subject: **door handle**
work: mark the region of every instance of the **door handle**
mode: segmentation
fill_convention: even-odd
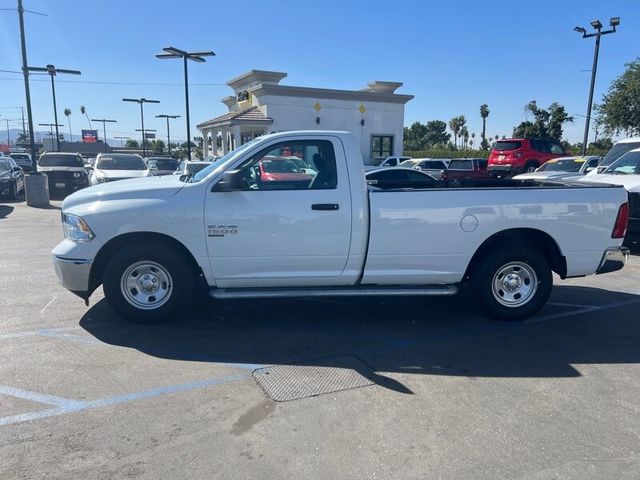
[[[327,211],[338,210],[339,208],[339,204],[334,204],[329,203],[325,204],[312,204],[311,207],[312,210],[322,210]]]

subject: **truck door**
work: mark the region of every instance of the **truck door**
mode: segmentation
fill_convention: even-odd
[[[205,225],[209,258],[217,286],[222,287],[283,286],[307,286],[344,283],[340,280],[348,258],[351,238],[351,199],[344,150],[339,139],[335,137],[318,136],[279,141],[253,155],[236,168],[240,176],[233,191],[221,191],[215,185],[207,191],[205,206]]]

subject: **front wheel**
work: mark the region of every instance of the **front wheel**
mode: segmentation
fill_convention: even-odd
[[[495,253],[491,253],[479,261],[471,273],[470,280],[472,293],[478,300],[482,308],[492,316],[503,319],[514,320],[530,317],[539,311],[546,303],[550,295],[552,286],[552,275],[550,266],[545,257],[536,250],[525,246],[520,247],[505,247]]]
[[[135,323],[158,323],[170,320],[176,316],[180,310],[187,306],[193,294],[194,274],[186,259],[172,247],[163,243],[150,242],[150,244],[134,244],[126,247],[116,253],[110,260],[105,269],[103,287],[106,299],[118,314]]]
[[[17,183],[17,179],[13,184],[10,191],[9,195],[11,200],[17,200],[19,196],[19,193]]]

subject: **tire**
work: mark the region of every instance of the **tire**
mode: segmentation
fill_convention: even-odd
[[[193,295],[195,274],[184,256],[174,248],[164,243],[152,243],[148,244],[136,243],[126,247],[114,254],[106,266],[103,278],[103,291],[108,302],[120,316],[134,323],[151,324],[166,322],[175,318],[178,312],[188,306]]]
[[[472,295],[479,301],[481,308],[493,317],[508,320],[517,320],[526,318],[534,315],[545,305],[550,295],[552,287],[552,273],[547,259],[535,249],[525,245],[520,246],[497,246],[499,251],[489,254],[477,262],[470,275],[470,283]]]
[[[539,166],[539,165],[537,162],[533,161],[528,161],[525,166],[524,171],[524,173],[531,173],[535,171]]]
[[[17,181],[14,181],[14,182],[11,189],[9,194],[9,198],[12,200],[18,200],[19,194],[18,192]]]

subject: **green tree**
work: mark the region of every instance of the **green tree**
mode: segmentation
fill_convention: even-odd
[[[612,148],[613,146],[613,142],[611,138],[607,137],[603,138],[601,138],[589,144],[589,148],[601,150],[608,150]]]
[[[454,144],[457,149],[458,146],[458,138],[460,134],[463,127],[465,127],[466,119],[464,115],[460,115],[452,118],[449,122],[449,127],[452,131],[454,136]]]
[[[19,133],[16,139],[16,143],[19,144],[25,144],[29,143],[29,135],[25,133]]]
[[[85,116],[87,120],[89,125],[89,129],[92,129],[92,126],[91,121],[87,113],[86,114],[86,110],[85,106],[80,106],[80,113]],[[105,140],[106,142],[106,139]]]
[[[563,129],[563,125],[568,122],[573,122],[573,117],[568,115],[564,106],[556,102],[552,103],[548,109],[540,108],[534,99],[525,106],[525,111],[533,115],[533,121],[524,121],[514,128],[513,133],[513,137],[518,138],[532,138],[549,139],[559,141],[562,139]]]
[[[439,144],[445,144],[450,141],[451,135],[446,130],[447,126],[446,122],[439,120],[431,120],[426,123],[426,131],[423,137],[424,146],[428,149],[432,149]]]
[[[412,123],[410,127],[405,127],[403,130],[403,146],[405,150],[412,151],[425,150],[423,140],[427,132],[426,125],[425,125],[417,121]]]
[[[480,107],[480,115],[482,119],[483,124],[481,138],[482,138],[481,145],[481,150],[487,150],[489,146],[489,142],[486,139],[486,120],[490,113],[490,111],[487,104],[482,104]]]
[[[67,118],[69,127],[70,135],[70,141],[73,142],[73,139],[71,127],[70,116],[72,112],[70,108],[65,108],[64,110],[64,114]]]
[[[640,57],[634,61],[626,64],[626,69],[610,86],[607,93],[603,97],[602,101],[596,108],[600,120],[606,135],[615,135],[623,133],[629,136],[640,135]]]
[[[139,148],[139,142],[136,140],[132,139],[128,139],[127,141],[126,139],[125,147],[128,148]]]
[[[156,140],[151,141],[149,145],[148,146],[151,151],[156,154],[163,153],[165,148],[165,145],[163,141],[158,139],[154,139]]]

